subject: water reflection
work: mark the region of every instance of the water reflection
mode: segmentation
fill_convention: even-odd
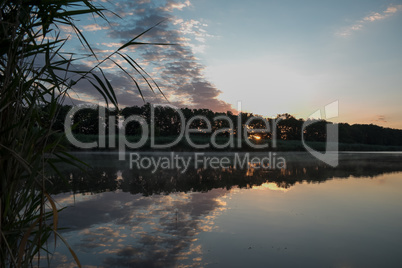
[[[227,203],[239,189],[253,189],[249,191],[267,190],[284,193],[300,182],[317,183],[324,182],[333,178],[370,177],[401,171],[402,155],[367,155],[357,156],[353,154],[342,155],[339,167],[335,169],[308,158],[305,154],[288,155],[286,169],[278,170],[265,170],[253,168],[243,170],[231,168],[223,169],[190,169],[184,174],[176,170],[158,170],[155,174],[150,171],[129,169],[127,163],[117,161],[116,155],[83,155],[94,168],[85,172],[78,170],[65,170],[68,181],[62,180],[56,176],[52,177],[55,197],[60,206],[69,206],[60,215],[60,221],[66,229],[63,234],[76,251],[84,266],[123,267],[185,267],[214,266],[214,259],[209,256],[207,243],[199,238],[207,233],[216,234],[217,218],[229,208]],[[247,228],[250,218],[254,225],[264,212],[255,199],[247,208],[242,209],[241,217],[224,224],[228,230],[231,224],[237,228]],[[60,246],[52,261],[55,266],[70,266],[71,260],[66,249]],[[232,200],[232,209],[246,205],[247,200],[238,204]],[[256,228],[259,234],[267,233],[269,228],[265,227]],[[270,199],[270,205],[281,207],[279,200]],[[212,236],[208,240],[220,244]],[[261,200],[267,197],[254,193]],[[246,245],[245,249],[253,249],[253,245]],[[287,225],[283,223],[272,228]],[[223,243],[223,247],[231,247]],[[226,243],[232,243],[225,238]],[[269,239],[275,241],[274,236]],[[291,217],[289,222],[294,222]]]
[[[340,158],[340,164],[337,168],[333,168],[303,153],[283,154],[287,162],[286,169],[276,169],[270,170],[253,167],[242,169],[236,169],[232,167],[223,169],[201,168],[196,169],[192,168],[183,173],[175,169],[159,169],[154,172],[150,170],[142,170],[130,169],[127,162],[118,161],[116,155],[106,154],[83,154],[93,168],[85,171],[75,169],[66,171],[64,176],[69,178],[68,182],[57,177],[53,177],[54,184],[52,188],[54,193],[71,192],[78,193],[85,192],[98,193],[106,191],[115,191],[119,189],[125,192],[147,196],[157,194],[166,194],[178,192],[205,192],[213,189],[222,188],[229,190],[234,187],[243,188],[251,188],[268,182],[275,183],[282,188],[289,188],[298,182],[319,183],[333,178],[366,177],[374,177],[386,173],[402,171],[402,154],[342,154]]]
[[[74,246],[80,253],[89,254],[103,258],[101,265],[109,267],[173,267],[177,260],[200,260],[200,246],[196,244],[198,232],[210,230],[213,226],[213,220],[216,214],[224,209],[224,203],[221,199],[225,194],[225,190],[215,190],[204,194],[197,193],[189,194],[181,193],[167,196],[157,195],[150,197],[146,197],[119,192],[115,193],[103,193],[80,202],[73,207],[65,210],[61,215],[61,222],[73,230],[75,234],[68,234],[72,237],[79,235],[80,239]]]

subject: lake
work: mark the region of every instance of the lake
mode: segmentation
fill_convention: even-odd
[[[315,159],[306,153],[277,153],[276,157],[286,159],[286,167],[276,168],[262,168],[257,165],[234,169],[233,162],[224,167],[210,168],[192,163],[185,171],[173,166],[155,169],[130,165],[129,161],[119,161],[116,153],[75,153],[78,157],[93,166],[85,172],[74,168],[60,167],[69,180],[60,180],[54,176],[53,195],[59,207],[68,207],[59,214],[60,227],[66,228],[61,233],[75,251],[83,267],[402,267],[402,153],[349,153],[341,153],[339,167],[333,168]],[[59,242],[49,264],[53,267],[74,267],[74,262],[66,246]],[[234,159],[233,154],[215,153],[204,153],[205,156]],[[148,157],[164,156],[171,157],[170,153],[140,153]],[[184,159],[194,157],[194,153],[177,153]],[[258,157],[265,157],[267,153],[253,153]]]

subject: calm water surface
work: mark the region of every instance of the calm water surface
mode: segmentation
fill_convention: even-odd
[[[60,207],[67,206],[60,214],[60,224],[67,228],[62,233],[77,254],[84,267],[402,267],[402,154],[363,154],[345,153],[341,155],[340,167],[332,168],[302,153],[282,153],[287,162],[286,170],[264,170],[256,168],[236,169],[215,169],[191,168],[184,173],[174,169],[156,171],[130,169],[128,161],[118,161],[117,154],[97,153],[82,153],[78,155],[94,168],[85,173],[74,169],[67,169],[63,171],[70,178],[68,182],[57,181],[54,186],[54,196]],[[51,267],[74,267],[74,262],[65,246],[60,243],[56,249],[51,261]]]

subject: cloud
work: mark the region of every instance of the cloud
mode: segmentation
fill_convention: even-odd
[[[402,8],[402,5],[398,5],[396,6],[391,6],[386,9],[382,14],[378,13],[373,13],[370,15],[363,18],[363,21],[368,21],[372,22],[377,20],[381,20],[391,16],[396,13]]]
[[[342,37],[347,37],[351,35],[355,32],[363,29],[366,24],[381,20],[383,20],[390,17],[394,15],[401,10],[402,10],[402,5],[392,5],[394,6],[390,6],[384,11],[382,13],[374,12],[358,21],[354,24],[345,28],[335,34]]]
[[[104,42],[100,44],[103,46],[114,48],[116,49],[122,46],[124,44],[120,43],[114,43],[116,42],[108,43]]]
[[[377,115],[376,119],[372,120],[372,122],[383,123],[387,123],[387,120],[385,116],[383,115]]]
[[[196,54],[204,52],[209,38],[214,37],[207,32],[207,24],[199,20],[177,18],[172,14],[172,10],[181,10],[192,5],[188,0],[182,1],[168,0],[162,3],[158,2],[141,0],[142,1],[120,1],[116,3],[113,10],[125,19],[118,21],[111,20],[113,27],[105,30],[109,39],[98,43],[95,49],[100,56],[105,56],[111,51],[104,48],[115,48],[150,28],[158,23],[163,22],[141,37],[138,41],[146,42],[175,44],[168,46],[152,46],[130,47],[124,50],[139,63],[151,76],[158,84],[170,103],[179,107],[200,108],[207,108],[216,111],[234,111],[231,105],[219,99],[220,90],[213,84],[205,78],[204,72],[205,66],[197,59]],[[143,101],[135,84],[125,73],[117,69],[109,69],[111,62],[106,62],[103,66],[110,81],[116,90],[116,94],[120,104],[124,106],[142,105]],[[119,62],[132,75],[136,77],[146,102],[155,103],[168,103],[163,96],[156,88],[155,94],[151,91],[141,77],[130,65]],[[78,96],[82,92],[86,94],[85,100],[89,99],[88,95],[93,95],[93,100],[99,100],[99,94],[89,88],[89,84],[81,83],[75,89]],[[94,25],[85,25],[90,30],[98,30]],[[125,16],[130,13],[135,14],[134,16]],[[93,66],[94,62],[89,64]]]
[[[107,26],[101,26],[98,24],[91,24],[89,25],[85,25],[81,27],[86,31],[93,31],[106,30],[110,28]]]
[[[186,7],[190,6],[191,4],[189,0],[184,1],[186,2],[181,3],[177,3],[173,1],[168,1],[166,5],[160,8],[164,11],[169,11],[169,12],[174,10],[175,9],[181,10]]]

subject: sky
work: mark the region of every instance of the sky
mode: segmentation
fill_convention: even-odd
[[[137,78],[146,102],[157,103],[169,103],[178,107],[207,108],[216,111],[237,111],[237,103],[241,102],[242,111],[270,117],[285,113],[306,119],[318,110],[338,100],[339,116],[329,121],[337,122],[375,124],[386,127],[402,129],[402,48],[402,1],[392,0],[275,0],[231,1],[203,0],[169,0],[159,1],[143,0],[129,1],[117,0],[108,2],[99,0],[98,2],[119,15],[121,19],[107,12],[110,24],[98,18],[83,18],[78,22],[83,32],[99,57],[107,55],[129,40],[159,22],[164,21],[141,37],[140,41],[147,42],[176,44],[167,46],[138,46],[126,48],[124,52],[134,58],[156,81],[167,98],[157,91],[153,93],[138,74]],[[112,62],[106,62],[102,65],[116,91],[121,106],[143,105],[143,101],[132,80],[120,69],[112,67]],[[101,97],[87,84],[81,84],[74,90],[77,94],[73,96],[78,103],[100,101]],[[114,60],[124,66],[129,73],[136,75],[134,70],[117,55]],[[96,63],[95,59],[84,61],[77,68],[91,67]],[[84,53],[77,41],[72,38],[71,43],[76,52]]]

